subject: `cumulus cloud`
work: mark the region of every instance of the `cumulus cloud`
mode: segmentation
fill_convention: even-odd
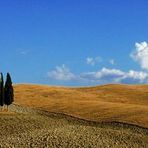
[[[89,72],[81,74],[81,78],[82,77],[88,80],[89,81],[93,82],[106,83],[147,83],[148,81],[148,73],[143,72],[141,71],[137,71],[131,70],[127,72],[124,72],[118,69],[113,69],[103,68],[99,71],[93,72]]]
[[[68,68],[63,64],[62,66],[58,66],[55,68],[56,69],[52,71],[47,73],[48,77],[53,79],[58,80],[69,81],[77,79],[76,78],[75,74],[72,73],[69,69],[70,68]]]
[[[99,71],[93,72],[89,72],[81,74],[81,78],[82,77],[88,80],[88,81],[91,80],[93,82],[97,82],[95,81],[102,83],[107,83],[116,82],[116,78],[117,79],[123,76],[124,74],[125,73],[121,71],[116,69],[111,69],[103,68]]]
[[[148,43],[146,42],[142,42],[140,43],[135,43],[135,48],[136,48],[134,52],[132,52],[130,56],[136,61],[139,63],[142,69],[148,70]]]
[[[135,50],[129,55],[137,62],[138,62],[143,70],[141,71],[137,71],[133,70],[125,71],[119,70],[121,69],[107,68],[105,67],[97,71],[84,72],[76,75],[70,71],[70,69],[63,64],[62,66],[58,66],[52,71],[48,72],[48,77],[55,80],[68,81],[76,81],[82,83],[80,84],[84,84],[85,82],[93,84],[115,83],[124,83],[128,84],[143,83],[148,83],[148,72],[145,70],[148,70],[148,43],[146,42],[143,42],[139,43],[135,43]],[[102,58],[100,57],[92,58],[94,57],[89,57],[86,59],[86,63],[93,66],[97,63],[102,61]],[[115,60],[113,59],[112,59],[108,62],[113,65],[115,64]]]
[[[92,65],[93,66],[97,63],[102,61],[102,58],[98,56],[99,57],[91,58],[93,57],[88,57],[86,58],[86,62],[88,65]]]
[[[105,67],[100,70],[92,72],[89,72],[81,73],[78,75],[75,74],[71,72],[69,68],[68,68],[64,65],[60,66],[57,66],[54,71],[48,72],[48,77],[50,77],[52,79],[66,81],[78,81],[82,84],[84,83],[82,82],[95,83],[93,84],[99,83],[97,84],[112,83],[125,83],[129,84],[140,83],[148,83],[148,73],[142,71],[138,71],[130,70],[127,72],[121,71],[123,70],[115,69],[105,68]]]
[[[121,78],[121,82],[128,83],[147,83],[148,81],[148,73],[141,71],[137,71],[131,70],[127,73],[125,73],[125,75]]]

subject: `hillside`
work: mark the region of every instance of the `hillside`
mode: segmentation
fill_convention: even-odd
[[[58,113],[62,113],[70,115],[84,119],[95,121],[117,121],[135,124],[145,127],[148,127],[148,85],[124,85],[114,84],[92,87],[73,88],[63,87],[51,87],[47,86],[23,84],[19,84],[14,86],[15,94],[15,103],[25,106],[33,107],[52,112]]]
[[[0,137],[0,147],[23,147],[27,148],[34,147],[36,148],[41,147],[59,148],[64,148],[68,147],[73,148],[80,147],[78,148],[87,147],[93,148],[116,147],[124,148],[127,147],[133,147],[144,148],[148,147],[148,129],[132,125],[114,122],[102,123],[87,121],[69,116],[55,113],[51,113],[35,109],[31,109],[30,107],[23,107],[19,105],[11,105],[8,112],[0,112],[0,130],[1,128]]]

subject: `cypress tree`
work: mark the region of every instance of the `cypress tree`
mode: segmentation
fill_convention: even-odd
[[[3,75],[4,74],[0,73],[0,106],[2,106],[3,108],[4,102],[4,84]]]
[[[11,105],[14,100],[13,88],[11,78],[9,73],[7,73],[6,82],[5,81],[4,95],[4,102],[7,106],[7,111],[8,109],[8,105],[9,107],[10,103]]]

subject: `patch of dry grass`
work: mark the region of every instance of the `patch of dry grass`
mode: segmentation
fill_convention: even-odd
[[[11,116],[7,114],[4,116],[0,116],[0,130],[1,128],[0,137],[0,147],[32,147],[36,148],[40,147],[59,148],[63,148],[88,147],[92,148],[105,147],[121,147],[119,148],[131,147],[146,148],[148,145],[148,129],[144,129],[139,127],[133,126],[127,124],[107,123],[98,123],[90,122],[71,117],[60,114],[55,114],[19,106],[12,106],[11,111],[15,111],[15,115]]]
[[[44,86],[36,85],[23,84],[14,86],[15,94],[15,102],[18,104],[38,108],[52,112],[58,112],[68,114],[77,117],[95,121],[118,121],[136,124],[141,126],[148,127],[148,85],[108,85],[93,87],[77,88],[55,87]]]

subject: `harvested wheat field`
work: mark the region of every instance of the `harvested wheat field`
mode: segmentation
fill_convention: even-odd
[[[129,147],[144,148],[148,147],[148,129],[137,126],[115,122],[101,123],[83,120],[62,114],[51,113],[44,111],[29,108],[16,105],[12,105],[10,108],[10,115],[9,112],[0,115],[0,126],[1,130],[0,135],[0,147],[26,147],[24,148],[30,147],[34,147],[40,148],[38,147],[61,148],[66,148],[87,147],[92,148],[117,147],[122,148]]]
[[[14,85],[15,91],[15,103],[25,106],[28,106],[42,109],[43,110],[51,112],[68,114],[76,117],[93,121],[116,121],[128,123],[146,127],[148,128],[148,85],[112,85],[107,85],[92,87],[73,88],[63,87],[54,87],[35,85],[22,84],[22,85]]]
[[[72,88],[64,87],[53,87],[37,85],[21,84],[14,86],[15,98],[14,104],[9,107],[9,112],[0,112],[0,147],[25,147],[25,148],[29,147],[70,148],[84,147],[93,148],[115,147],[120,148],[130,147],[135,148],[148,148],[148,85],[108,85],[93,87]]]

